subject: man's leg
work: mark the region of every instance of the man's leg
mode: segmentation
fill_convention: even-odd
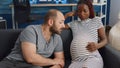
[[[15,65],[7,59],[3,59],[0,63],[0,68],[15,68]]]
[[[27,62],[15,61],[11,60],[4,58],[6,59],[3,59],[0,63],[0,68],[43,68],[39,66],[35,66],[31,64],[25,63]]]
[[[42,67],[33,65],[26,62],[17,62],[16,65],[17,68],[44,68]]]

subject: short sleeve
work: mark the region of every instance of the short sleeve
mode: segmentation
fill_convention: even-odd
[[[63,44],[62,40],[60,36],[57,36],[55,43],[57,44],[55,48],[55,52],[59,52],[63,51]]]
[[[93,23],[96,29],[101,29],[99,28],[103,27],[103,24],[100,17],[96,17],[91,20]]]
[[[98,29],[104,26],[103,25],[103,24],[100,17],[96,17],[95,20],[97,23],[96,24]]]
[[[77,26],[78,25],[78,21],[76,20],[73,21],[68,23],[67,23],[70,28],[73,28]]]
[[[66,24],[71,28],[71,27],[73,24],[73,22],[70,22]]]
[[[32,26],[29,26],[21,32],[20,37],[20,42],[30,42],[36,44],[36,35],[34,29],[33,30]]]

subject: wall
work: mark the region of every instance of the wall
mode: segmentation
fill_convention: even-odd
[[[13,0],[0,0],[0,17],[2,17],[7,20],[7,24],[8,28],[12,28],[12,19],[11,16],[12,18],[11,14],[11,10],[9,6],[10,3],[11,5],[12,1]]]
[[[1,0],[0,3],[0,16],[5,17],[3,18],[7,20],[7,24],[8,28],[12,28],[12,22],[11,9],[9,6],[11,3],[12,5],[12,0]],[[65,8],[61,7],[42,7],[38,8],[32,8],[32,13],[39,14],[43,14],[41,15],[45,14],[48,9],[54,8],[60,10],[64,13],[71,11],[71,7],[63,7]],[[109,9],[108,7],[107,21],[108,24],[109,22]],[[108,0],[108,6],[109,8],[109,4],[110,0]],[[67,22],[71,20],[72,19],[68,19]],[[26,25],[28,24],[24,24],[22,25]],[[69,0],[69,1],[70,1],[71,0]],[[72,3],[72,0],[71,1]],[[118,0],[116,0],[116,1],[117,1]],[[114,2],[114,1],[113,0],[113,2]],[[119,2],[118,1],[118,3],[119,3]],[[65,22],[66,22],[66,21],[65,20]],[[34,24],[34,23],[33,22],[33,24]],[[36,24],[36,23],[35,22],[35,24]]]
[[[106,21],[107,25],[109,25],[109,21],[110,15],[110,6],[111,0],[107,0],[107,20]]]
[[[110,14],[109,25],[112,26],[117,23],[119,14],[120,14],[120,6],[119,8],[120,4],[120,0],[111,0],[110,9]]]
[[[0,16],[7,20],[7,27],[10,29],[12,29],[12,17],[11,12],[12,14],[11,9],[9,6],[11,3],[12,5],[12,0],[0,0]],[[39,7],[35,8],[32,8],[31,10],[31,14],[39,14],[43,15],[50,9],[54,9],[52,8],[57,9],[63,12],[64,13],[71,11],[72,8],[70,7],[42,7],[38,8]],[[34,22],[30,24],[37,24],[41,22],[39,20],[38,23],[34,23]],[[23,27],[29,24],[22,24]],[[69,1],[70,1],[71,0],[69,0]]]

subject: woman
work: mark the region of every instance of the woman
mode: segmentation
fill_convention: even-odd
[[[66,23],[66,28],[71,28],[73,33],[73,39],[72,41],[70,51],[71,49],[72,62],[70,66],[68,67],[71,68],[103,68],[103,61],[101,56],[98,50],[98,49],[102,47],[107,43],[107,39],[105,33],[104,27],[102,23],[100,18],[95,17],[92,3],[90,2],[92,1],[86,0],[80,0],[78,3],[77,7],[77,11],[73,12],[68,12],[70,13],[65,14],[65,18],[67,18],[69,16],[77,15],[79,17],[80,21],[76,20],[67,24]]]

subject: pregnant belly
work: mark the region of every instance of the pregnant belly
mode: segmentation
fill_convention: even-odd
[[[91,53],[87,50],[86,46],[88,45],[88,42],[92,42],[94,40],[90,39],[89,35],[88,37],[86,36],[79,36],[74,38],[73,39],[73,40],[71,44],[71,50],[70,48],[71,51],[72,59],[76,59],[77,57],[89,55]]]

